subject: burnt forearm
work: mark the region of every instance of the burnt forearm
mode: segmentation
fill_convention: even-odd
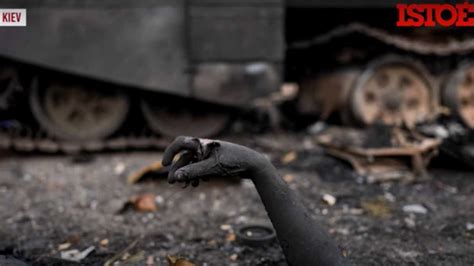
[[[277,171],[269,161],[264,163],[259,163],[259,167],[251,173],[252,179],[275,229],[279,240],[288,262],[292,265],[348,265],[347,261],[342,257],[339,249],[334,242],[324,230],[310,215],[306,207],[302,205],[297,196],[278,175]]]

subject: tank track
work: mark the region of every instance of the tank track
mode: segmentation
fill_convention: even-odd
[[[14,120],[0,120],[0,149],[7,150],[12,150],[29,153],[31,152],[76,154],[83,152],[90,153],[106,151],[118,151],[134,149],[163,149],[169,141],[169,139],[152,133],[150,129],[141,129],[136,132],[130,132],[131,130],[125,130],[106,139],[88,142],[71,142],[59,140],[49,135],[43,130],[27,120],[18,121],[15,116],[7,118]],[[352,23],[334,29],[326,33],[309,40],[295,42],[288,45],[288,49],[302,50],[318,46],[331,44],[339,39],[355,34],[359,34],[380,42],[387,46],[418,55],[437,56],[460,55],[471,53],[474,51],[474,39],[460,40],[455,40],[445,43],[433,43],[410,38],[405,36],[398,35],[376,28],[359,23]],[[0,94],[0,99],[2,103],[12,97],[11,93],[16,93],[16,90],[6,91],[6,94]]]
[[[310,81],[322,83],[332,81],[324,77],[352,71],[360,74],[353,74],[358,77],[372,68],[372,66],[390,57],[398,58],[400,64],[411,65],[423,70],[421,74],[427,80],[432,96],[432,118],[425,121],[434,122],[437,118],[446,116],[450,119],[460,120],[472,129],[474,118],[466,119],[470,114],[459,115],[469,107],[466,103],[471,102],[470,107],[474,104],[466,95],[467,91],[460,92],[461,87],[460,83],[461,75],[469,81],[472,70],[474,50],[474,36],[464,36],[458,39],[450,38],[446,41],[440,38],[431,41],[433,35],[429,31],[423,34],[410,32],[403,35],[357,22],[339,26],[329,31],[304,40],[292,42],[288,46],[289,51],[294,52],[295,63],[304,62],[289,74],[302,85]],[[311,61],[305,61],[305,53],[310,54],[327,64],[327,68],[323,71]],[[314,105],[307,96],[305,101],[301,101],[302,109],[306,112],[322,112],[312,107]],[[348,92],[356,85],[350,80],[344,83],[342,79],[336,78],[340,83],[349,85],[341,87],[349,87]],[[303,87],[303,92],[312,96],[314,88],[310,86]],[[348,116],[344,112],[347,106],[338,106],[343,118]],[[447,83],[454,77],[458,77],[456,84]],[[457,93],[463,93],[462,104]],[[343,119],[342,124],[348,124],[347,119]],[[346,49],[348,42],[353,49]],[[445,97],[449,91],[450,98]],[[322,54],[321,51],[328,51]],[[316,90],[321,89],[320,85]],[[353,52],[355,56],[349,54]],[[466,73],[461,71],[466,69]],[[327,98],[322,101],[327,102]]]
[[[32,153],[36,152],[52,154],[61,153],[67,154],[94,153],[106,151],[111,151],[164,149],[174,137],[160,134],[151,128],[140,109],[140,99],[151,94],[130,88],[116,87],[121,90],[130,89],[127,96],[130,103],[126,117],[115,132],[104,138],[93,138],[93,140],[70,140],[56,136],[46,129],[34,115],[30,99],[31,92],[37,78],[43,76],[52,77],[61,80],[68,78],[80,84],[83,78],[51,70],[47,70],[0,57],[0,70],[7,69],[9,74],[13,70],[16,74],[13,82],[5,83],[1,75],[4,71],[0,71],[0,150],[9,150],[27,153]],[[99,83],[114,89],[116,85],[83,79],[92,84]]]
[[[52,136],[42,129],[32,116],[31,110],[27,100],[29,91],[28,86],[29,82],[22,80],[14,80],[14,82],[8,84],[0,83],[2,87],[0,91],[0,150],[10,150],[28,153],[35,152],[55,154],[54,153],[76,154],[81,153],[91,153],[105,151],[114,151],[144,149],[163,149],[170,140],[166,137],[162,137],[154,133],[147,126],[145,122],[127,121],[118,132],[107,138],[99,140],[78,142],[61,140]],[[6,60],[1,60],[4,69],[21,71],[25,72],[25,66]],[[35,73],[34,68],[28,67],[29,71]]]
[[[35,152],[55,154],[56,153],[72,154],[87,153],[93,153],[105,151],[143,150],[150,149],[164,149],[171,139],[157,136],[147,130],[143,130],[142,134],[130,133],[117,136],[105,139],[86,142],[72,142],[57,140],[47,135],[44,131],[30,127],[17,121],[6,120],[2,122],[2,126],[0,129],[0,149],[5,150],[10,150],[28,153]]]
[[[401,50],[422,55],[430,55],[445,56],[455,54],[465,54],[474,51],[474,39],[460,40],[452,40],[447,43],[437,43],[411,39],[407,37],[390,33],[386,31],[363,24],[359,23],[353,23],[338,27],[324,34],[316,36],[316,37],[310,40],[300,41],[289,44],[289,49],[304,49],[320,45],[328,44],[338,38],[344,37],[353,34],[361,34]]]

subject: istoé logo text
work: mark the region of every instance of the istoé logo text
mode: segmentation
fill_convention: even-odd
[[[457,27],[474,27],[474,5],[467,2],[464,3],[456,4],[398,4],[396,5],[398,12],[398,20],[396,24],[399,27],[433,27],[437,26],[450,27],[452,26]]]

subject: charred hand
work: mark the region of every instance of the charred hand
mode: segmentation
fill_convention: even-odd
[[[225,177],[238,176],[244,178],[251,178],[257,171],[271,164],[263,155],[246,147],[223,141],[212,140],[181,136],[175,139],[173,143],[169,145],[164,154],[163,161],[163,165],[168,166],[172,164],[168,176],[168,182],[172,184],[176,182],[187,183],[198,187],[200,180],[206,181],[211,177],[216,176]],[[180,153],[179,159],[172,165],[174,157]]]

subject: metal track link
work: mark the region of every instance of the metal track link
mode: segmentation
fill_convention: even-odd
[[[30,132],[24,130],[18,131],[7,129],[0,129],[0,149],[5,150],[12,150],[22,152],[37,152],[54,154],[55,153],[75,154],[82,153],[90,153],[106,151],[121,151],[131,149],[137,150],[152,149],[164,149],[169,142],[169,140],[155,136],[123,136],[96,141],[78,143],[56,140],[45,135],[39,136],[34,136],[24,132]]]
[[[445,56],[455,54],[465,54],[474,51],[474,39],[460,40],[452,40],[446,43],[435,43],[411,39],[404,36],[396,35],[383,30],[359,23],[352,23],[350,24],[338,27],[324,34],[318,36],[310,40],[297,42],[288,45],[290,49],[305,49],[315,46],[327,44],[338,38],[344,37],[356,33],[367,36],[399,49],[424,55],[432,55]]]

